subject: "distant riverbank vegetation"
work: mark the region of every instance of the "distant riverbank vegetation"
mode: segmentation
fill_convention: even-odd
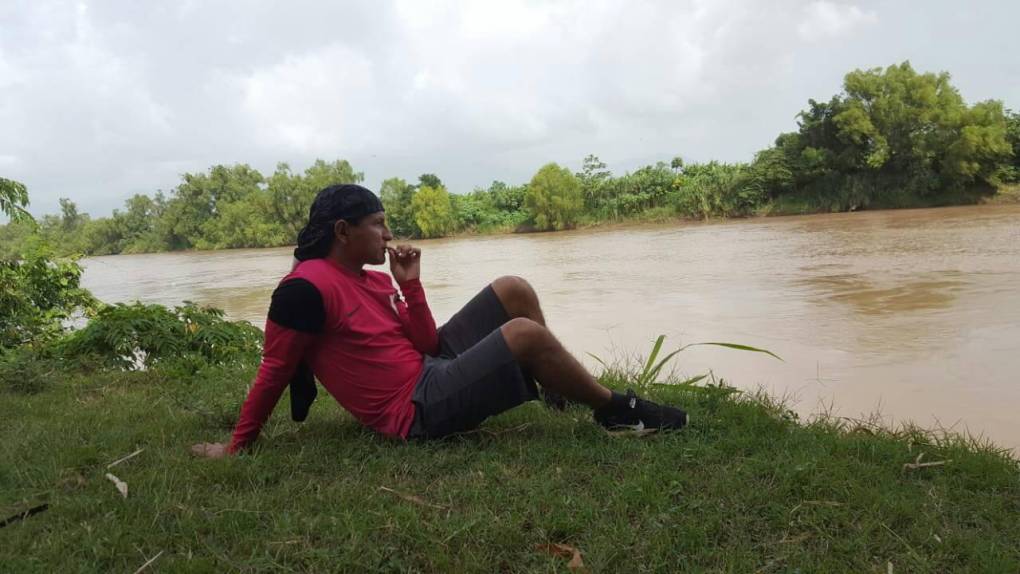
[[[845,76],[842,92],[825,102],[811,100],[798,115],[798,131],[780,134],[772,146],[757,152],[750,163],[687,163],[679,156],[620,175],[613,174],[597,155],[586,156],[578,173],[551,162],[540,168],[530,181],[511,185],[500,181],[467,193],[451,193],[436,174],[422,174],[416,183],[397,178],[385,179],[379,189],[391,228],[398,237],[427,238],[459,234],[561,229],[635,219],[712,218],[966,204],[985,200],[1020,178],[1020,115],[994,100],[968,105],[952,85],[948,73],[918,73],[906,62],[883,69],[855,70]],[[181,183],[167,194],[135,195],[109,217],[93,218],[79,211],[72,199],[60,199],[61,215],[46,215],[37,222],[21,217],[0,228],[0,258],[16,256],[37,235],[60,254],[97,255],[181,250],[284,246],[293,243],[316,191],[332,183],[362,183],[365,177],[346,160],[316,161],[301,173],[282,163],[268,177],[246,164],[212,166],[207,172],[183,174]],[[8,199],[18,209],[27,204],[26,200]]]

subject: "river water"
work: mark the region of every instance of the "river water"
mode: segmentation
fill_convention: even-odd
[[[709,371],[741,388],[763,388],[791,399],[802,416],[827,410],[837,415],[856,418],[878,412],[887,425],[910,419],[926,427],[943,427],[986,437],[1000,445],[1020,449],[1020,206],[975,206],[934,209],[867,212],[685,224],[641,225],[541,234],[468,237],[416,242],[423,249],[422,278],[437,323],[441,324],[492,278],[508,274],[524,276],[538,290],[549,324],[565,345],[594,367],[586,352],[617,361],[648,352],[657,335],[667,335],[665,348],[701,341],[726,341],[767,348],[784,359],[714,347],[692,347],[679,355],[677,371],[691,376]],[[173,305],[186,300],[222,307],[230,317],[263,324],[271,290],[291,265],[290,248],[97,257],[86,260],[83,284],[106,302],[137,300]]]

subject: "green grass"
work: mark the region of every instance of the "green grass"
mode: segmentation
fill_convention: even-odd
[[[45,502],[49,509],[0,528],[0,570],[12,572],[132,572],[162,551],[147,572],[293,571],[400,572],[566,572],[568,560],[536,550],[538,544],[563,543],[578,548],[591,572],[886,572],[890,563],[896,572],[1017,572],[1020,568],[1020,471],[1016,460],[987,446],[910,429],[895,432],[830,420],[804,424],[778,403],[713,387],[653,386],[651,395],[689,408],[694,423],[684,432],[645,436],[611,436],[590,422],[588,410],[579,407],[557,414],[534,402],[487,422],[479,432],[435,443],[400,443],[364,431],[327,396],[321,395],[307,423],[291,423],[287,403],[282,401],[253,453],[227,460],[197,460],[188,453],[190,443],[225,439],[251,372],[209,371],[192,380],[156,373],[56,374],[37,395],[0,391],[0,520]],[[943,466],[903,470],[923,453],[922,462],[952,460]],[[108,471],[129,484],[126,500],[105,476]],[[609,373],[602,380],[619,388],[628,377]],[[108,470],[106,465],[138,449],[140,454]]]

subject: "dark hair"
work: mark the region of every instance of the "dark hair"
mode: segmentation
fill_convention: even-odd
[[[342,220],[356,226],[365,216],[384,210],[382,203],[376,195],[366,188],[353,184],[340,184],[327,187],[318,192],[309,210],[309,221],[298,235],[294,256],[300,261],[327,256],[332,245],[334,234],[334,227],[337,221]]]

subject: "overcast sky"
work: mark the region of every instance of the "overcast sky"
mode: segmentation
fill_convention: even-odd
[[[107,215],[132,194],[173,189],[184,172],[204,171],[213,164],[248,163],[268,175],[281,160],[302,171],[314,158],[349,160],[375,191],[384,178],[434,172],[458,194],[498,179],[511,183],[527,181],[540,166],[552,160],[576,170],[585,154],[596,153],[618,174],[679,154],[688,160],[745,161],[782,131],[795,130],[795,115],[810,98],[827,99],[839,90],[842,77],[850,69],[883,66],[909,59],[919,71],[949,71],[966,100],[1001,99],[1007,107],[1020,108],[1020,2],[882,2],[705,0],[652,2],[583,0],[564,2],[289,1],[285,2],[179,0],[175,2],[4,0],[0,2],[0,175],[28,184],[34,214],[56,212],[59,197],[69,197],[94,216]]]

